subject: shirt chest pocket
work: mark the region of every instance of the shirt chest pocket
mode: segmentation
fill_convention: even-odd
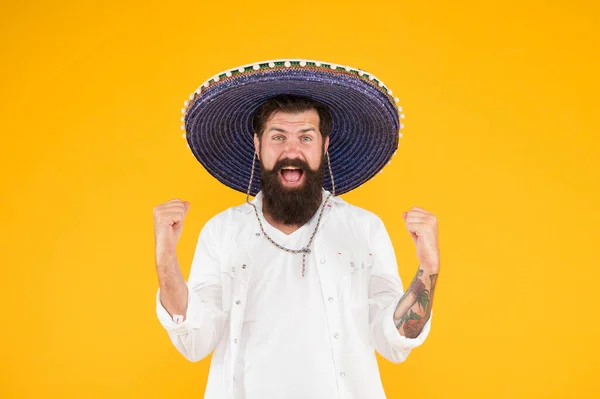
[[[347,299],[353,308],[364,308],[368,307],[369,295],[369,286],[373,263],[371,255],[365,250],[356,250],[354,251],[348,250],[344,252],[338,252],[337,256],[339,261],[340,269],[342,276],[340,289],[344,292]]]
[[[230,312],[232,307],[236,304],[239,304],[245,290],[249,276],[250,265],[248,261],[243,259],[229,259],[221,265],[222,304],[223,311]]]

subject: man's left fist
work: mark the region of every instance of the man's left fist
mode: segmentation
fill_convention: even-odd
[[[433,272],[438,272],[440,264],[437,218],[434,214],[428,212],[421,208],[413,207],[407,212],[403,212],[403,218],[405,221],[407,229],[411,236],[416,247],[417,254],[420,264],[420,268]]]

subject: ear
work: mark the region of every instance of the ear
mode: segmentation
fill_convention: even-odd
[[[259,139],[257,134],[255,132],[254,137],[254,145],[256,154],[258,159],[260,160],[260,139]]]
[[[329,136],[327,136],[325,140],[324,147],[324,151],[326,152],[328,151],[329,141]]]

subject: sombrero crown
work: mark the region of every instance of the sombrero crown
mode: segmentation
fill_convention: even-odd
[[[327,106],[332,116],[332,127],[329,150],[336,194],[346,193],[368,181],[388,163],[398,147],[403,115],[391,90],[373,75],[359,69],[324,62],[294,59],[266,61],[239,67],[219,73],[202,84],[185,103],[182,129],[186,131],[184,136],[195,157],[211,175],[227,186],[246,193],[253,165],[254,152],[252,119],[254,114],[266,100],[280,94],[298,95],[308,97]],[[255,196],[260,190],[260,178],[254,178],[249,192]],[[331,191],[331,181],[327,176],[323,183],[325,189]],[[260,165],[254,165],[254,177],[260,177]]]

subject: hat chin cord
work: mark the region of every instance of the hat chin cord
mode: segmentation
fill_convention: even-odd
[[[295,254],[302,253],[302,277],[305,277],[306,261],[306,255],[310,253],[311,251],[310,247],[316,235],[325,208],[330,198],[335,195],[335,189],[329,154],[330,153],[326,152],[329,170],[332,186],[332,192],[327,197],[321,208],[316,224],[315,228],[306,246],[299,249],[290,249],[283,246],[274,241],[266,232],[263,227],[257,208],[254,204],[249,201],[250,192],[253,178],[256,158],[256,152],[254,152],[251,175],[247,191],[246,202],[253,207],[256,215],[261,232],[265,238],[278,248],[286,252]]]

